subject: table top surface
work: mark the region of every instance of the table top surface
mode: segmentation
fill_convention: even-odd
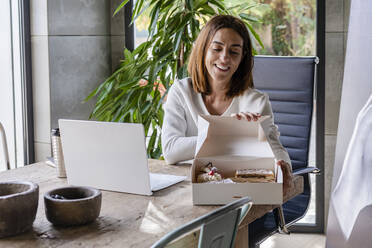
[[[67,185],[67,179],[56,177],[56,169],[47,165],[43,162],[30,165],[21,168],[0,173],[0,181],[27,180],[39,184],[39,205],[35,221],[31,230],[25,233],[16,236],[0,239],[0,247],[120,247],[149,247],[164,235],[177,227],[213,210],[217,206],[193,206],[192,201],[192,196],[189,165],[166,165],[164,161],[158,160],[149,160],[150,171],[162,173],[187,176],[186,180],[170,187],[156,192],[151,196],[146,196],[106,191],[102,191],[102,205],[100,215],[96,221],[90,224],[81,226],[64,228],[54,226],[47,220],[45,215],[43,195],[50,190]],[[264,206],[253,206],[244,223],[249,222],[271,210],[274,206],[266,205]],[[302,191],[301,187],[297,187],[297,191]],[[293,192],[294,196],[300,192]]]

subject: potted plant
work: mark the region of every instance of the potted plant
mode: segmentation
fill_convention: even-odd
[[[146,137],[150,137],[147,146],[147,153],[150,158],[159,158],[161,154],[161,142],[160,135],[163,118],[162,104],[165,99],[169,88],[176,78],[187,77],[187,63],[192,47],[193,42],[196,38],[202,25],[211,17],[217,14],[228,14],[240,17],[246,24],[252,36],[259,45],[263,46],[259,37],[253,29],[250,23],[258,20],[249,14],[249,10],[257,4],[248,1],[228,8],[223,0],[137,0],[134,7],[132,23],[145,12],[149,13],[150,21],[148,28],[148,39],[132,51],[124,49],[124,58],[119,68],[88,96],[86,101],[96,96],[95,107],[90,117],[102,121],[143,123]],[[124,0],[116,10],[114,14],[121,10],[129,0]]]

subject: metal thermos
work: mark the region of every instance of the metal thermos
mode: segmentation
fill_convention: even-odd
[[[52,129],[51,137],[52,141],[52,150],[54,162],[56,166],[57,170],[57,176],[61,178],[65,178],[66,177],[66,173],[65,169],[64,160],[62,149],[61,139],[60,136],[60,132],[59,128],[54,128],[56,129]]]

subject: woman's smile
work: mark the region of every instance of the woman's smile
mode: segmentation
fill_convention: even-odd
[[[228,71],[230,68],[229,66],[225,66],[216,64],[215,66],[220,70],[224,72]]]

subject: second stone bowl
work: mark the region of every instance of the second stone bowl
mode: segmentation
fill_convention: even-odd
[[[76,187],[73,186],[69,187],[58,188],[48,192],[44,195],[45,211],[47,219],[56,226],[73,226],[87,224],[94,221],[99,215],[101,207],[102,195],[99,189],[88,187]]]

